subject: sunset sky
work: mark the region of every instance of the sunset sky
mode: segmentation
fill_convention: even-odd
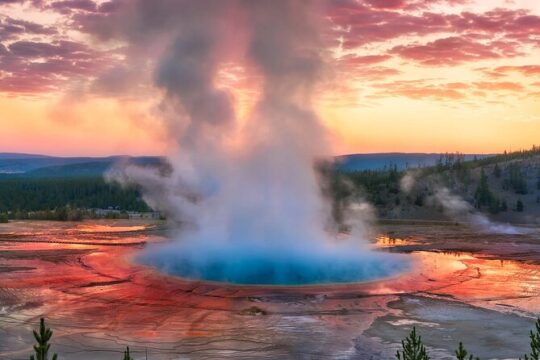
[[[490,153],[529,147],[540,142],[540,0],[342,0],[329,2],[325,5],[322,35],[328,45],[328,71],[317,94],[315,106],[332,135],[333,152],[337,154],[365,152],[443,152]],[[166,46],[156,33],[155,47],[135,47],[116,35],[115,23],[129,14],[128,0],[99,1],[95,0],[0,0],[0,152],[22,152],[60,155],[165,154],[169,144],[160,117],[160,91],[152,85],[153,61]],[[257,76],[240,64],[226,63],[215,82],[231,91],[240,117],[246,116],[257,95]],[[139,35],[150,38],[155,34]]]

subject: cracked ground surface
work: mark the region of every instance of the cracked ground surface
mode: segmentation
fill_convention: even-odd
[[[99,221],[82,223],[16,222],[0,226],[0,359],[27,359],[31,350],[31,330],[43,315],[54,331],[53,348],[66,359],[118,359],[127,344],[138,359],[196,359],[392,359],[402,339],[415,325],[429,348],[434,359],[450,359],[459,341],[463,341],[469,350],[484,359],[499,358],[516,358],[527,350],[528,332],[540,310],[540,229],[533,229],[525,235],[496,235],[480,234],[468,228],[454,225],[387,225],[380,227],[376,245],[380,250],[407,254],[413,264],[410,271],[391,278],[367,283],[329,286],[283,287],[238,286],[190,281],[162,274],[151,268],[135,264],[132,257],[150,242],[167,241],[159,224],[119,221]]]

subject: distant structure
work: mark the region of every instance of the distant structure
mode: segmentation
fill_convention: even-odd
[[[118,207],[108,207],[107,209],[99,208],[94,209],[90,209],[96,217],[103,218],[117,218],[140,219],[162,219],[163,215],[158,211],[141,212],[120,210]]]

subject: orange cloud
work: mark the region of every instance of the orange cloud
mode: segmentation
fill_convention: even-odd
[[[474,84],[478,89],[485,90],[492,90],[498,91],[496,90],[509,91],[520,91],[524,90],[524,86],[518,83],[510,82],[475,82]]]
[[[532,124],[526,131],[519,124],[526,119],[537,119],[540,113],[537,103],[540,72],[540,13],[534,1],[515,2],[470,0],[365,0],[359,1],[337,0],[329,3],[323,36],[324,42],[330,46],[326,55],[331,68],[328,82],[320,91],[317,107],[321,109],[328,126],[341,136],[340,151],[436,149],[446,151],[473,149],[492,153],[512,141],[516,147],[529,147],[532,135],[540,136]],[[1,150],[32,149],[39,152],[72,153],[159,153],[165,150],[153,106],[160,96],[152,86],[156,57],[167,45],[155,34],[140,29],[132,36],[153,38],[149,46],[128,46],[120,30],[127,13],[124,1],[69,0],[52,2],[48,1],[0,1],[0,118],[3,128],[0,138]],[[260,91],[259,79],[241,64],[227,64],[214,81],[233,95],[237,112],[242,117],[248,114]],[[165,30],[178,19],[172,11],[166,11],[170,1],[152,0],[152,11],[157,9],[161,12],[160,24]],[[434,141],[430,131],[435,118],[439,127],[444,126],[446,138]],[[473,117],[484,127],[471,126],[458,119]],[[478,142],[490,123],[493,129],[485,143]],[[232,40],[222,56],[239,51]],[[57,97],[69,95],[69,101],[58,106]],[[232,38],[245,36],[237,29],[231,29]],[[448,109],[463,109],[463,113],[453,113]],[[471,136],[463,137],[465,127]]]

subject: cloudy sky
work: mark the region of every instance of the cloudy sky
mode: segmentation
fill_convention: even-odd
[[[325,4],[321,35],[327,48],[328,69],[317,91],[315,107],[331,133],[334,153],[373,152],[432,152],[453,151],[485,153],[529,147],[540,142],[540,0],[335,0]],[[168,48],[167,29],[173,28],[183,12],[174,0],[146,1],[148,18],[144,26],[126,31],[125,24],[142,23],[124,20],[138,15],[132,11],[133,0],[94,1],[90,0],[0,0],[0,152],[32,152],[62,155],[164,154],[169,144],[160,118],[164,110],[160,107],[161,91],[153,85],[155,62]],[[258,75],[241,63],[224,61],[214,82],[233,96],[239,118],[247,117],[257,97],[260,85]],[[242,30],[231,28],[224,30],[231,33],[224,54],[242,51],[234,45],[242,42]]]

